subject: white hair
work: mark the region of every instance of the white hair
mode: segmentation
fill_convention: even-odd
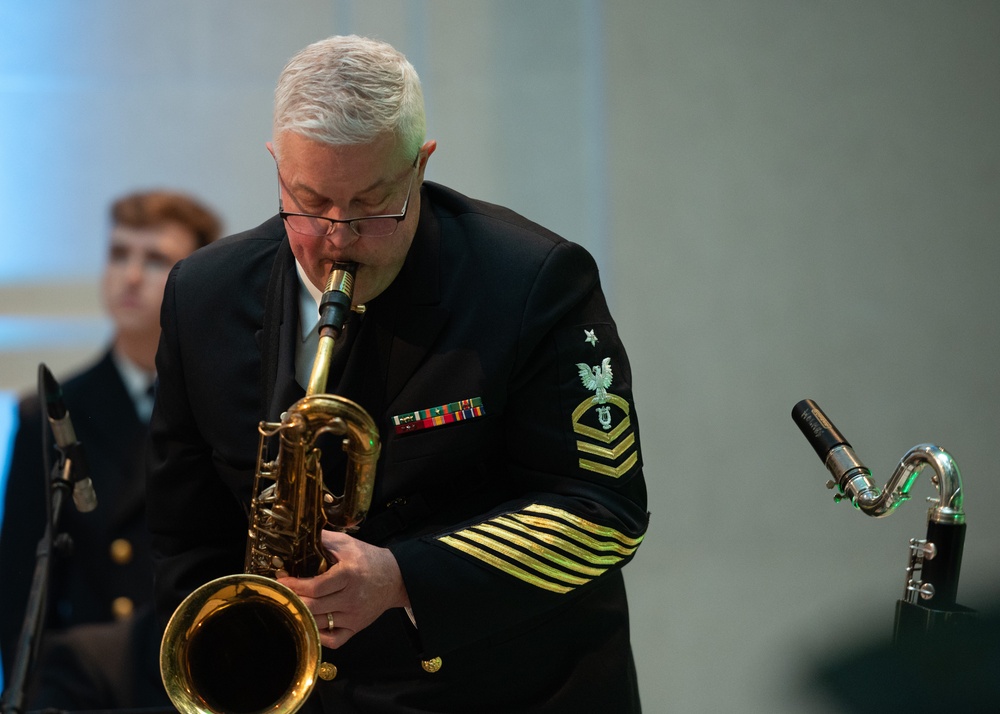
[[[276,87],[273,126],[274,147],[280,152],[279,142],[282,132],[292,132],[316,141],[333,145],[352,145],[368,143],[387,132],[394,134],[408,155],[415,156],[424,140],[426,128],[423,98],[419,77],[410,62],[393,47],[381,41],[351,35],[331,37],[309,45],[291,58],[281,73]]]

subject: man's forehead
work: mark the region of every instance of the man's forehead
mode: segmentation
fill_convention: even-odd
[[[379,184],[393,181],[398,175],[401,165],[411,162],[413,157],[406,157],[402,143],[394,135],[384,134],[367,143],[335,145],[323,143],[300,134],[285,132],[276,155],[277,164],[283,178],[291,185],[301,183],[308,188],[307,178],[319,178],[352,183],[360,188],[375,187]]]

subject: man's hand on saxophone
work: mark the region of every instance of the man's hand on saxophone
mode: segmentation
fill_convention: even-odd
[[[322,646],[336,649],[349,640],[352,636],[372,623],[385,611],[397,607],[409,607],[409,600],[397,562],[389,550],[366,543],[344,533],[324,530],[322,534],[322,544],[332,555],[334,563],[326,572],[311,578],[278,577],[278,581],[296,593],[316,618]],[[330,630],[328,614],[332,615],[335,626]]]

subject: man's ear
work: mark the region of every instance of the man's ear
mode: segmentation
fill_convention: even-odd
[[[421,147],[419,154],[419,171],[421,179],[426,168],[427,161],[437,148],[437,142],[434,140],[427,140]]]

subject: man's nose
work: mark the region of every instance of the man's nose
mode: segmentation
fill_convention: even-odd
[[[347,223],[336,223],[333,227],[333,231],[325,237],[335,247],[339,249],[347,248],[355,243],[359,237]]]
[[[133,259],[127,261],[124,267],[126,281],[130,283],[140,283],[144,276],[145,265],[143,261],[139,259]]]

